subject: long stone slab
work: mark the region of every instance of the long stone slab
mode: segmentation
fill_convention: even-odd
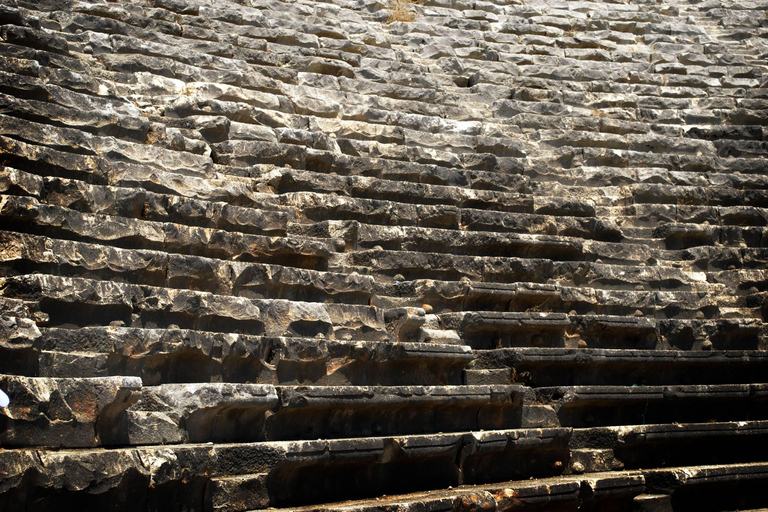
[[[431,343],[398,343],[385,341],[331,340],[314,338],[251,336],[242,334],[174,329],[148,329],[110,326],[106,327],[86,327],[78,329],[43,328],[33,352],[29,352],[32,343],[16,349],[25,351],[31,371],[52,376],[71,375],[73,365],[78,367],[78,376],[115,374],[140,376],[145,385],[179,382],[254,382],[274,384],[355,385],[431,385],[462,384],[462,370],[473,358],[468,346]],[[88,362],[83,361],[85,353],[92,357]]]
[[[141,379],[134,377],[107,377],[84,379],[22,377],[14,375],[1,375],[0,386],[9,398],[9,406],[0,411],[3,426],[0,441],[4,447],[32,446],[58,448],[63,447],[93,447],[99,445],[98,435],[99,421],[119,403],[125,400],[131,392],[141,388]]]
[[[591,349],[521,347],[474,352],[475,359],[467,374],[467,382],[473,383],[477,380],[490,380],[499,384],[515,381],[522,382],[534,387],[561,385],[587,385],[596,383],[622,385],[699,384],[718,384],[759,382],[765,374],[768,357],[762,350],[725,350],[701,351],[614,349]]]
[[[526,409],[530,421],[542,425],[557,425],[579,427],[619,425],[640,425],[657,423],[723,421],[762,419],[766,416],[763,410],[766,394],[766,384],[723,384],[722,385],[634,386],[587,386],[535,388],[536,399]]]
[[[349,386],[308,386],[292,387],[257,384],[166,384],[155,387],[146,387],[121,401],[121,406],[99,421],[101,443],[108,446],[200,442],[240,442],[357,437],[512,428],[519,426],[525,389],[518,386],[413,386],[371,387]]]
[[[253,335],[316,337],[320,336],[352,339],[353,335],[370,340],[388,340],[381,311],[371,306],[301,302],[284,300],[254,299],[189,290],[127,284],[117,282],[36,274],[2,278],[2,292],[5,297],[16,298],[37,302],[46,319],[44,323],[51,326],[79,326],[112,324],[151,328],[176,326],[188,329],[222,332],[241,332]],[[72,308],[79,311],[78,315],[71,315]]]
[[[182,505],[195,510],[244,510],[248,508],[330,501],[390,492],[459,486],[466,470],[467,477],[480,480],[490,478],[497,469],[486,465],[493,455],[514,463],[507,468],[514,473],[524,468],[550,477],[562,471],[567,453],[564,449],[570,433],[569,429],[546,429],[350,439],[231,444],[209,444],[120,448],[116,449],[46,451],[37,449],[5,450],[0,455],[7,476],[0,482],[0,504],[9,507],[24,506],[34,500],[42,511],[55,510],[63,504],[85,503],[96,506],[107,506],[112,502],[130,508],[139,503],[140,508],[154,511]],[[630,480],[635,486],[640,483],[634,475]],[[41,478],[29,479],[30,474],[38,474]],[[578,489],[578,484],[571,483],[569,489]]]

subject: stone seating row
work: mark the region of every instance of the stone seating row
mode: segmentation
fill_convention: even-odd
[[[97,506],[111,500],[124,503],[128,495],[153,509],[170,499],[209,510],[240,511],[278,506],[296,506],[309,501],[328,501],[370,495],[375,484],[389,494],[416,491],[412,478],[402,479],[402,475],[416,476],[412,469],[417,465],[434,488],[465,485],[457,490],[423,492],[409,497],[379,498],[367,504],[323,505],[322,510],[380,510],[379,506],[411,500],[430,503],[438,510],[455,510],[463,496],[467,507],[478,501],[494,504],[515,503],[517,510],[533,510],[545,504],[573,509],[581,491],[583,501],[606,499],[601,505],[623,503],[626,508],[642,493],[661,495],[679,504],[702,503],[698,493],[708,485],[741,490],[739,502],[756,506],[762,503],[758,490],[765,482],[765,463],[730,462],[728,449],[765,438],[765,422],[743,422],[735,424],[652,425],[620,428],[518,430],[315,441],[295,441],[206,445],[176,445],[173,452],[161,447],[140,447],[39,453],[28,449],[9,449],[0,454],[8,473],[3,486],[15,485],[15,491],[2,493],[5,505],[18,506],[35,496],[42,510],[53,510],[52,499],[60,505],[76,498]],[[643,463],[643,454],[658,453],[647,449],[659,443],[671,449],[667,456],[673,461],[687,461],[694,465],[651,469],[628,469]],[[537,473],[538,480],[469,487],[491,480],[513,479]],[[609,465],[629,468],[621,473],[579,472]],[[35,472],[47,475],[44,480],[24,477]],[[552,480],[541,478],[564,473],[572,475]],[[375,472],[362,470],[374,462]],[[64,489],[89,489],[80,494]],[[184,479],[191,471],[199,477]],[[714,444],[724,449],[706,450]],[[350,494],[348,481],[356,484]],[[724,456],[720,464],[711,461]],[[303,510],[321,510],[310,506]],[[290,492],[300,487],[301,493]]]

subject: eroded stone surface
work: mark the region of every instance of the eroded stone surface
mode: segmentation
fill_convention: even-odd
[[[765,496],[765,371],[768,307],[768,207],[765,1],[568,2],[548,0],[413,3],[399,16],[387,2],[278,2],[11,0],[0,6],[0,385],[11,401],[0,413],[0,508],[232,511],[273,507],[313,510],[729,510],[768,507]]]

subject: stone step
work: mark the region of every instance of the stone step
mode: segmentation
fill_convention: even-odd
[[[37,274],[3,278],[0,287],[3,297],[36,302],[41,325],[66,328],[115,325],[145,328],[168,328],[172,325],[186,329],[216,332],[232,332],[254,335],[312,337],[382,341],[390,340],[384,326],[382,312],[374,307],[336,304],[328,304],[271,299],[253,299],[186,290]]]
[[[745,206],[705,206],[685,204],[678,205],[641,203],[624,206],[606,207],[597,210],[599,216],[601,212],[605,215],[628,217],[625,221],[629,220],[632,224],[654,228],[663,223],[684,223],[709,224],[722,229],[726,229],[732,226],[762,226],[768,212],[765,208]]]
[[[130,249],[0,230],[0,243],[16,249],[0,255],[0,265],[6,275],[35,273],[84,278],[204,292],[255,299],[282,299],[312,302],[335,302],[361,305],[370,303],[374,281],[370,276],[341,274],[271,264],[251,263],[141,249]]]
[[[412,512],[427,510],[437,512],[483,510],[518,510],[522,511],[549,510],[574,510],[581,506],[587,509],[601,510],[605,507],[631,507],[634,498],[642,493],[645,487],[643,476],[638,472],[605,472],[582,477],[570,476],[538,479],[534,481],[512,481],[495,484],[478,485],[407,494],[384,496],[369,500],[325,504],[321,507],[309,506],[290,508],[298,512],[377,512],[386,508]],[[288,509],[280,508],[275,510],[283,511]]]
[[[631,206],[640,210],[658,208],[661,213],[671,205],[678,206],[685,212],[690,206],[707,207],[753,207],[763,209],[765,205],[761,198],[764,194],[764,190],[719,183],[713,188],[714,183],[700,182],[693,185],[682,186],[653,183],[640,183],[619,187],[606,187],[602,190],[591,187],[563,185],[555,182],[538,183],[536,196],[561,196],[575,195],[586,200],[593,200],[596,213],[602,207]]]
[[[0,371],[20,373],[26,368],[39,375],[52,377],[126,375],[139,376],[147,386],[167,383],[198,382],[252,382],[287,385],[457,385],[463,382],[462,370],[473,358],[468,346],[433,343],[397,343],[378,341],[350,341],[292,337],[265,337],[175,329],[148,329],[111,327],[85,327],[77,329],[42,328],[39,335],[18,336],[17,341],[3,353],[24,352],[29,362],[23,364],[9,357],[0,366]],[[6,313],[2,320],[19,320]]]
[[[278,211],[282,209],[272,196],[255,190],[252,178],[217,172],[198,177],[181,174],[174,169],[167,170],[149,163],[144,164],[127,158],[108,162],[102,157],[94,157],[61,151],[45,146],[28,143],[6,137],[0,135],[0,145],[10,161],[14,161],[14,167],[25,174],[16,174],[13,168],[3,174],[3,183],[10,181],[9,190],[15,190],[17,194],[38,196],[46,178],[54,182],[66,183],[68,192],[80,188],[87,192],[86,183],[103,185],[124,189],[141,189],[151,194],[188,197],[192,200],[219,202],[270,211]],[[108,192],[109,188],[103,188],[99,191]],[[106,207],[102,204],[99,209]]]
[[[711,384],[758,383],[766,380],[765,366],[768,362],[768,357],[760,350],[724,350],[702,351],[617,349],[588,348],[584,349],[523,347],[473,351],[475,359],[465,372],[466,384],[503,384],[522,383],[533,387],[550,386],[579,386],[595,384],[656,386],[666,384]]]
[[[165,222],[259,235],[285,236],[289,222],[296,221],[296,212],[294,208],[270,204],[266,200],[248,207],[233,205],[226,201],[192,197],[166,193],[162,194],[133,187],[93,185],[84,181],[47,176],[43,177],[6,166],[0,173],[0,190],[19,196],[31,196],[44,203],[89,213],[141,218],[150,221]],[[187,188],[187,194],[195,192],[193,188]],[[210,186],[218,185],[215,180],[211,180]]]
[[[489,510],[540,510],[545,507],[549,510],[574,510],[580,505],[591,510],[606,507],[617,507],[622,510],[657,511],[672,511],[672,505],[699,510],[726,510],[735,505],[740,510],[764,510],[767,503],[760,489],[765,479],[765,463],[676,467],[654,473],[650,470],[627,472],[601,472],[579,477],[567,476],[530,482],[512,482],[404,495],[382,497],[370,500],[330,504],[322,507],[308,506],[290,509],[302,512],[374,512],[386,507],[412,512],[420,510],[449,511],[477,510],[483,507]],[[656,479],[671,475],[675,484],[669,484],[662,490]],[[720,490],[715,500],[706,495],[707,483]],[[674,497],[670,496],[672,490],[676,491]]]
[[[101,418],[99,424],[99,438],[103,446],[199,443],[209,442],[222,443],[363,437],[387,435],[408,435],[513,428],[519,427],[525,388],[520,386],[443,386],[435,387],[413,386],[362,387],[358,386],[275,386],[263,384],[165,384],[155,387],[147,386],[123,400],[118,410]]]
[[[462,208],[474,208],[510,212],[533,213],[533,199],[530,194],[526,194],[484,189],[469,189],[444,185],[438,185],[392,181],[360,176],[341,176],[318,172],[287,169],[277,169],[260,177],[261,181],[277,194],[285,194],[295,192],[332,193],[359,198],[389,200],[401,203],[408,203],[426,205],[447,205]]]
[[[666,249],[675,250],[704,246],[764,247],[768,246],[768,228],[761,226],[755,226],[744,228],[733,226],[712,226],[708,224],[682,223],[677,222],[661,224],[653,231],[656,237],[664,239]]]
[[[574,203],[567,205],[534,197],[534,202],[538,202],[542,213],[502,212],[452,206],[408,203],[310,192],[283,193],[278,199],[283,205],[296,207],[302,214],[316,223],[308,225],[291,224],[291,232],[296,234],[329,229],[340,221],[353,221],[368,225],[399,226],[418,226],[422,228],[459,229],[475,232],[482,231],[502,233],[542,234],[605,241],[626,241],[622,238],[623,230],[611,219],[555,215],[553,211],[566,211],[566,207],[575,207]],[[653,231],[648,227],[644,234],[650,239]],[[643,239],[642,243],[651,244],[653,240]],[[624,218],[624,225],[633,220]]]
[[[458,313],[439,314],[440,323],[445,328],[457,330],[464,341],[475,349],[487,349],[507,347],[535,346],[575,348],[579,347],[652,349],[658,344],[657,333],[657,320],[650,318],[603,315],[571,315],[564,313],[531,312],[527,313],[507,312],[465,312]]]
[[[39,378],[10,375],[0,375],[0,386],[9,397],[10,405],[2,410],[3,431],[0,436],[3,447],[33,446],[58,448],[63,447],[93,447],[99,445],[97,429],[99,421],[107,415],[130,395],[131,391],[141,389],[141,379],[133,377],[108,377],[77,379],[61,378]]]
[[[299,156],[299,158],[300,158],[298,162],[301,163],[303,159],[303,158]],[[271,148],[273,145],[268,145],[268,147],[267,149]],[[287,149],[284,150],[290,152],[292,151],[288,149]],[[28,127],[24,129],[28,129]],[[264,143],[261,144],[264,145]],[[269,150],[272,151],[271,149]],[[732,154],[731,156],[733,156]]]
[[[53,238],[112,245],[129,249],[146,249],[171,253],[198,255],[209,258],[246,261],[255,261],[322,270],[329,256],[335,249],[330,241],[303,237],[272,237],[164,222],[151,221],[114,215],[84,213],[60,206],[44,204],[32,197],[1,195],[0,218],[4,218],[4,228]]]
[[[762,491],[768,479],[768,468],[765,462],[756,462],[751,464],[709,465],[695,467],[660,469],[648,469],[643,471],[647,490],[656,493],[674,494],[672,503],[675,507],[693,510],[726,510],[735,508],[739,510],[756,509],[764,509],[768,507],[768,501]]]
[[[220,49],[219,51],[221,51]]]
[[[641,246],[581,239],[557,235],[535,234],[498,233],[489,231],[460,231],[445,229],[410,226],[404,227],[399,226],[389,227],[362,223],[357,225],[355,241],[355,246],[360,250],[372,249],[378,246],[388,250],[480,256],[503,256],[513,258],[545,258],[557,261],[594,261],[598,259],[617,264],[634,264],[646,262],[651,256],[651,251]]]
[[[648,291],[652,290],[710,292],[723,289],[721,285],[706,283],[706,273],[673,267],[618,265],[608,264],[601,261],[554,261],[546,259],[491,256],[469,256],[439,253],[404,251],[390,251],[382,248],[356,251],[337,255],[329,270],[342,271],[346,268],[369,267],[379,283],[389,284],[388,277],[397,282],[408,282],[416,280],[431,280],[444,281],[461,279],[481,282],[504,283],[524,282],[541,284],[550,283],[572,286],[584,286],[603,289]]]
[[[355,218],[361,222],[389,224],[393,222],[418,224],[429,227],[455,228],[460,226],[471,231],[480,231],[539,232],[543,229],[549,234],[559,234],[612,241],[621,239],[621,230],[611,221],[579,216],[566,216],[594,213],[594,207],[587,203],[567,202],[554,198],[534,197],[535,214],[494,212],[479,209],[417,205],[372,199],[344,198],[333,195],[310,192],[289,193],[270,200],[271,204],[258,204],[270,210],[233,206],[220,201],[216,202],[155,193],[128,187],[107,187],[53,177],[42,178],[7,166],[0,174],[0,186],[3,191],[22,196],[31,196],[46,203],[89,213],[99,213],[124,217],[139,217],[150,221],[167,222],[251,234],[285,235],[290,223],[296,220],[297,210],[310,218],[324,218],[336,216],[343,219]],[[735,208],[731,207],[733,220],[741,222],[749,215],[756,216],[755,222],[762,220],[761,209]]]
[[[727,384],[703,386],[587,386],[536,388],[535,405],[526,406],[522,425],[587,427],[600,426],[639,425],[661,423],[679,423],[767,419],[763,415],[766,384]]]
[[[602,427],[582,429],[574,429],[570,440],[571,456],[568,472],[585,473],[611,470],[619,468],[629,470],[645,468],[655,468],[709,464],[726,464],[762,462],[761,454],[753,452],[750,446],[760,445],[768,434],[766,421],[741,421],[737,422],[639,425],[616,427]]]
[[[467,311],[524,312],[558,312],[585,315],[592,313],[600,315],[635,316],[654,318],[716,318],[719,313],[719,306],[715,297],[725,292],[724,288],[713,287],[710,293],[680,291],[614,290],[562,284],[545,284],[525,282],[506,283],[417,280],[413,284],[413,297],[418,303],[430,305],[434,313]],[[393,302],[402,297],[404,293],[396,294],[392,287],[381,286],[374,300],[382,300],[381,294]]]
[[[0,456],[8,475],[0,492],[0,504],[16,507],[25,505],[33,494],[41,510],[54,510],[55,504],[85,502],[100,506],[115,502],[130,510],[137,508],[133,502],[154,510],[164,503],[182,504],[196,510],[243,510],[255,506],[296,506],[305,503],[321,503],[343,499],[378,496],[382,493],[408,492],[496,480],[521,479],[531,475],[546,477],[561,474],[568,454],[569,429],[530,429],[498,431],[331,440],[268,442],[263,443],[175,445],[173,450],[155,446],[73,451],[53,451],[26,449],[5,449]],[[47,481],[23,479],[25,473],[49,471],[56,477]],[[579,489],[579,476],[570,482],[570,494]],[[11,485],[18,485],[25,493],[9,491]],[[631,480],[636,488],[642,480],[635,475]],[[198,476],[192,479],[185,477],[190,473]]]

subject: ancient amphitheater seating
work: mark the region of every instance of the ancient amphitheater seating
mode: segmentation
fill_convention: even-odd
[[[252,510],[365,512],[512,511],[656,512],[768,509],[768,2],[764,0],[428,0],[396,6],[382,0],[7,0],[0,3],[0,388],[11,402],[0,410],[0,510],[48,512],[67,510],[242,512]]]

